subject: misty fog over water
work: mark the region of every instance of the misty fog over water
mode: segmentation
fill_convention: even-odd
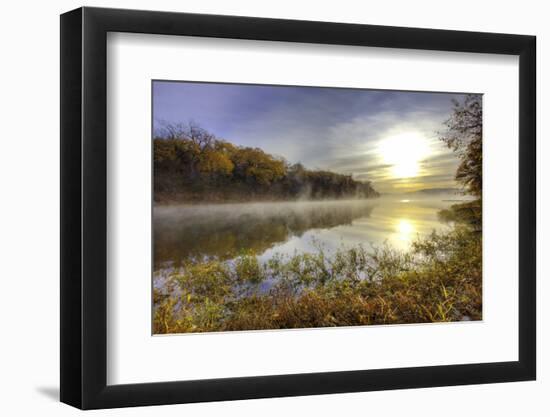
[[[180,266],[182,261],[212,258],[229,260],[243,253],[253,253],[263,262],[276,255],[289,256],[297,253],[312,252],[321,247],[328,256],[338,249],[351,247],[360,244],[367,248],[387,243],[398,249],[407,250],[412,241],[435,230],[444,230],[450,226],[438,219],[438,212],[465,198],[457,194],[430,196],[411,193],[400,195],[387,195],[377,199],[287,202],[160,206],[154,207],[154,271]]]

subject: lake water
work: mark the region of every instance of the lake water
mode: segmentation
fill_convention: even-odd
[[[336,250],[361,244],[368,249],[372,245],[381,245],[387,243],[398,249],[407,250],[414,239],[437,230],[447,229],[449,225],[438,220],[438,211],[456,203],[462,196],[452,195],[423,196],[415,194],[384,196],[376,199],[362,200],[254,203],[205,205],[159,206],[154,208],[154,268],[157,275],[178,266],[184,260],[214,257],[229,260],[244,252],[256,254],[262,262],[277,254],[284,256],[302,252],[315,251],[319,246],[329,255]]]

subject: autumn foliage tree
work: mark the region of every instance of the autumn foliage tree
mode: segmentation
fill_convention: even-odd
[[[454,107],[451,115],[445,123],[447,130],[442,134],[441,138],[447,145],[450,148],[457,153],[460,159],[460,163],[455,174],[455,179],[462,184],[467,192],[472,195],[479,197],[482,195],[482,96],[475,94],[468,94],[462,103],[454,99],[453,103]]]
[[[475,232],[481,232],[482,228],[482,124],[482,95],[468,94],[461,103],[454,99],[452,113],[445,123],[447,130],[441,135],[441,139],[458,155],[460,162],[455,174],[455,178],[464,188],[467,193],[478,198],[473,201],[453,205],[450,209],[442,210],[439,214],[442,220],[464,222],[470,224]]]
[[[165,125],[156,132],[154,140],[154,174],[155,200],[220,200],[285,199],[308,198],[316,199],[329,198],[366,198],[379,196],[369,182],[354,181],[351,176],[325,171],[313,171],[305,169],[301,164],[290,165],[285,159],[269,154],[258,148],[240,147],[218,138],[194,123],[174,125]]]
[[[235,170],[234,175],[236,178],[246,182],[262,185],[268,185],[281,178],[285,175],[285,161],[274,157],[264,152],[258,148],[241,148],[234,153],[233,160],[235,164]]]

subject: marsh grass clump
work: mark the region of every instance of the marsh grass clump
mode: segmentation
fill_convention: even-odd
[[[475,232],[481,233],[482,229],[482,208],[481,199],[475,199],[477,200],[469,201],[464,203],[452,205],[449,209],[439,211],[438,216],[441,221],[451,223],[449,222],[466,224],[470,225]]]
[[[479,320],[482,316],[482,264],[481,235],[465,225],[456,225],[450,233],[435,233],[414,242],[410,251],[402,253],[386,245],[369,251],[362,246],[341,249],[328,257],[320,246],[314,253],[297,253],[288,257],[277,255],[261,264],[253,253],[242,253],[232,261],[214,259],[189,261],[173,272],[169,279],[177,290],[166,293],[155,291],[154,333],[210,332],[215,331],[274,329],[409,323],[450,322],[466,319]]]

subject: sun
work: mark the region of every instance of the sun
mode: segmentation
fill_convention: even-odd
[[[407,132],[385,138],[379,143],[378,152],[385,164],[391,165],[392,176],[396,178],[408,178],[418,176],[420,169],[420,163],[430,152],[430,146],[428,141],[422,134],[415,132]]]

